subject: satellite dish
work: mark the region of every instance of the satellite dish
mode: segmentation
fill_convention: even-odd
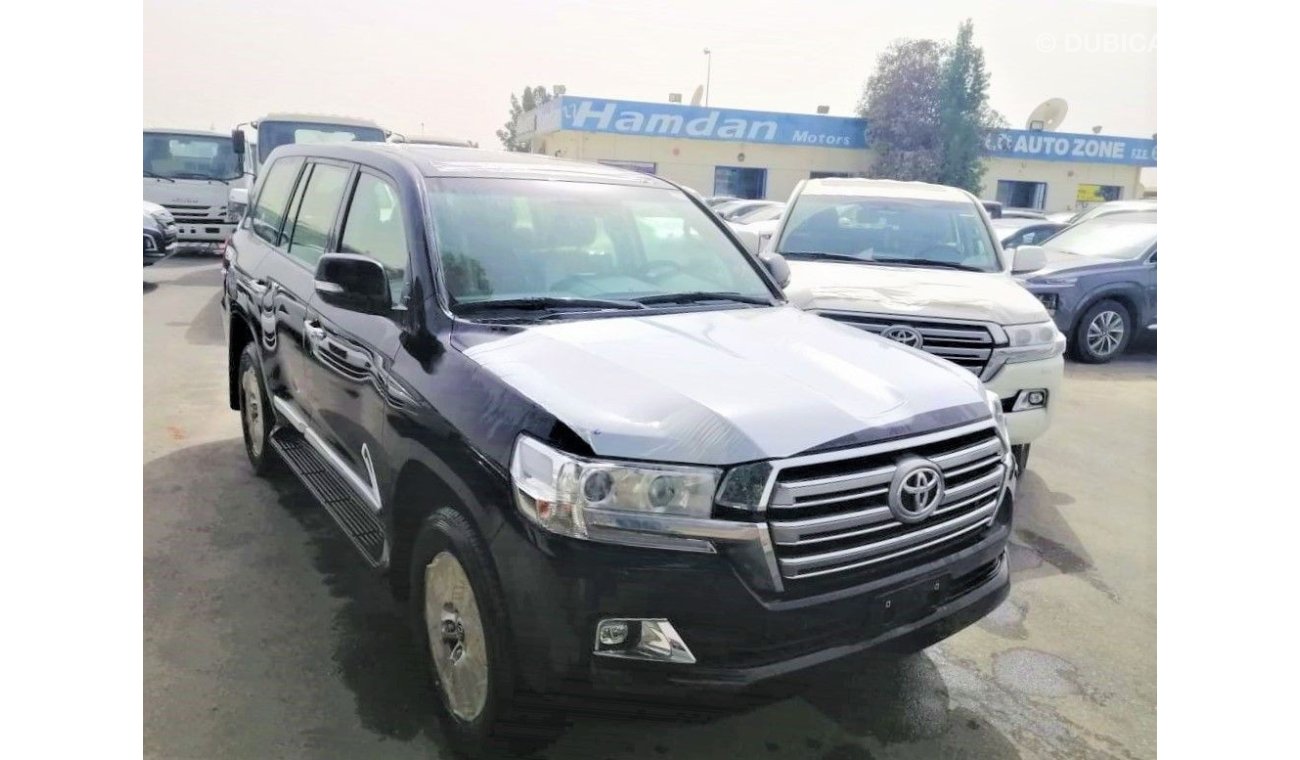
[[[694,92],[693,92],[690,105],[693,106],[699,106],[703,97],[703,85],[698,85]]]
[[[1051,98],[1035,108],[1027,120],[1026,129],[1046,131],[1055,131],[1062,123],[1068,111],[1068,106],[1065,100],[1060,98]]]

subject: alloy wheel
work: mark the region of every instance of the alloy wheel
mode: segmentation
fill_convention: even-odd
[[[1108,356],[1115,352],[1122,343],[1125,331],[1124,320],[1121,314],[1111,310],[1106,310],[1098,313],[1088,325],[1086,339],[1089,349],[1096,355],[1102,357]]]
[[[245,425],[248,432],[250,450],[255,457],[261,457],[264,436],[265,416],[264,418],[260,387],[254,368],[250,366],[246,369],[241,378],[242,400],[242,406]]]
[[[489,674],[483,623],[472,587],[462,565],[449,551],[442,551],[425,568],[424,615],[430,651],[448,708],[456,717],[468,722],[478,717],[487,703]]]

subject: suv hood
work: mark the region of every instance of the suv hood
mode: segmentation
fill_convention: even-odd
[[[787,306],[589,319],[528,327],[510,335],[458,347],[472,360],[575,431],[599,456],[708,465],[723,465],[788,456],[820,448],[848,446],[920,433],[986,418],[989,414],[980,382],[967,371],[919,351]]]
[[[811,261],[788,259],[792,277],[785,290],[792,304],[808,310],[831,310],[984,321],[1007,325],[1042,322],[1050,319],[1041,303],[1006,272],[984,273],[932,268],[879,266],[845,262]]]
[[[1072,254],[1045,248],[1045,253],[1047,262],[1044,268],[1026,274],[1021,280],[1032,283],[1036,279],[1042,277],[1049,277],[1063,272],[1083,274],[1083,270],[1105,270],[1130,262],[1120,259]]]

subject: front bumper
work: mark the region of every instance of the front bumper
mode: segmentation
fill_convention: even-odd
[[[724,555],[664,551],[573,541],[508,523],[493,540],[493,553],[505,591],[519,670],[529,686],[541,692],[606,691],[633,694],[685,696],[694,690],[737,691],[791,677],[833,661],[870,650],[918,649],[943,639],[992,611],[1009,593],[1009,573],[1005,556],[1013,506],[1009,488],[994,522],[974,536],[881,575],[856,577],[841,587],[804,592],[793,588],[781,594],[755,590]],[[593,655],[593,635],[600,620],[608,618],[668,618],[695,657],[693,664],[638,661]]]
[[[1005,415],[1010,441],[1013,445],[1027,444],[1039,437],[1048,429],[1059,398],[1058,393],[1063,378],[1064,362],[1062,355],[1048,359],[1003,365],[992,378],[985,382],[985,386],[1004,400],[1014,399],[1020,391],[1028,389],[1047,389],[1048,401],[1046,408],[1014,412],[1007,411]]]

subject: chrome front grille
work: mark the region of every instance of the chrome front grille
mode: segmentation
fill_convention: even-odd
[[[860,569],[909,556],[971,534],[990,524],[995,517],[1007,473],[1003,442],[989,423],[979,423],[965,428],[882,445],[779,461],[767,505],[767,515],[776,559],[783,579],[798,580]],[[898,461],[906,455],[927,459],[941,470],[945,484],[944,498],[932,514],[918,524],[898,521],[888,505],[888,494]]]
[[[952,320],[928,320],[886,315],[831,311],[818,311],[820,315],[879,335],[892,326],[900,325],[909,327],[917,331],[922,339],[921,349],[966,368],[978,376],[982,376],[992,356],[995,340],[988,327],[981,323]]]
[[[226,223],[226,208],[222,206],[212,207],[199,205],[163,204],[166,209],[172,214],[178,224],[198,224],[209,225]]]

